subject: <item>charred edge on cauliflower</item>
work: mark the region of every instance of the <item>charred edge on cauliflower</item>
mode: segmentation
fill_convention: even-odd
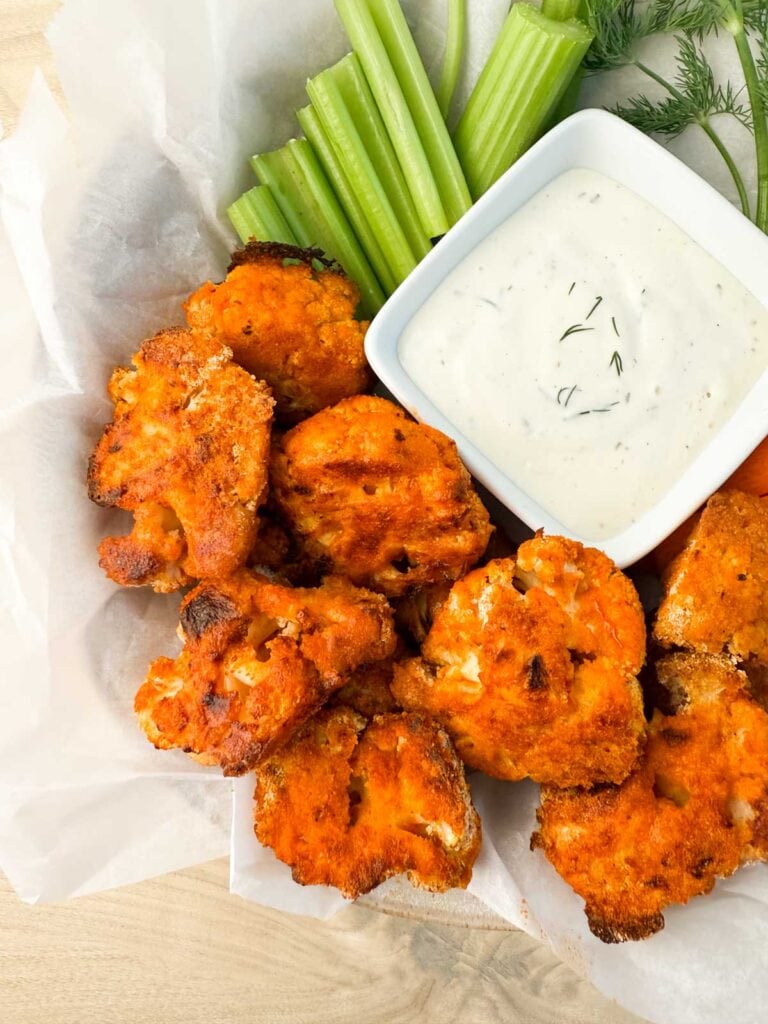
[[[318,248],[304,248],[286,243],[272,242],[266,242],[251,240],[243,248],[232,253],[230,263],[227,269],[228,273],[240,265],[251,263],[258,263],[264,260],[296,260],[304,263],[311,267],[315,263],[319,263],[328,270],[347,276],[339,263],[335,260],[326,256],[325,252]]]

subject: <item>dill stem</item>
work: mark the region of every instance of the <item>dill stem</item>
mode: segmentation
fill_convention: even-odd
[[[698,121],[702,129],[716,147],[730,172],[738,193],[743,214],[750,219],[751,214],[748,194],[742,177],[730,153],[719,135],[712,126],[708,118]]]
[[[755,223],[764,232],[768,232],[768,121],[759,78],[744,26],[743,13],[741,0],[733,0],[727,4],[729,14],[724,23],[725,29],[732,35],[740,61],[752,110],[757,164],[757,204]]]
[[[743,179],[730,153],[721,138],[712,125],[708,117],[697,118],[697,123],[702,129],[721,155],[731,175],[738,193],[742,211],[746,216],[750,218],[750,210],[748,197]],[[664,88],[671,95],[678,100],[685,101],[683,94],[672,84],[652,69],[639,60],[632,60],[634,66]],[[765,199],[768,204],[768,128],[767,126],[765,151],[766,159],[766,192]],[[763,230],[768,230],[768,206],[766,210],[767,223]],[[765,113],[762,119],[765,123]]]

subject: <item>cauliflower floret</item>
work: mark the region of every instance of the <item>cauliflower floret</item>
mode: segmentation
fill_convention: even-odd
[[[101,566],[112,580],[126,586],[151,585],[157,592],[173,591],[199,578],[229,574],[244,564],[257,536],[259,506],[265,495],[273,402],[267,387],[230,362],[231,352],[222,345],[180,329],[169,329],[144,342],[133,359],[134,369],[116,369],[108,388],[115,405],[113,421],[107,426],[89,461],[88,484],[90,499],[105,507],[116,506],[134,513],[135,525],[130,535],[105,538],[99,548]]]
[[[531,841],[584,900],[590,929],[606,943],[646,937],[664,927],[663,908],[711,891],[717,877],[731,875],[744,861],[768,859],[768,714],[749,697],[746,677],[725,659],[707,655],[674,654],[657,663],[657,673],[675,708],[669,714],[657,710],[649,726],[647,744],[639,765],[620,786],[605,786],[590,790],[561,790],[544,786],[538,815],[540,828]]]
[[[390,656],[396,646],[391,611],[383,597],[360,589],[339,578],[329,578],[317,589],[292,589],[243,570],[228,579],[202,583],[185,597],[181,607],[181,631],[186,644],[178,659],[160,658],[151,665],[148,677],[136,695],[135,710],[148,739],[159,749],[181,748],[205,764],[219,764],[227,775],[243,774],[280,745],[343,684],[358,666]]]
[[[686,547],[670,566],[666,578],[666,595],[659,609],[654,629],[655,638],[664,646],[676,646],[701,652],[730,655],[735,661],[768,663],[768,501],[754,495],[733,491],[719,493],[710,498]]]
[[[360,297],[357,287],[339,268],[316,270],[313,253],[290,246],[253,242],[233,256],[226,280],[217,285],[207,281],[184,304],[189,325],[231,347],[237,362],[272,387],[277,403],[277,417],[284,422],[295,422],[346,397],[366,391],[373,381],[365,359],[363,343],[367,324],[353,318]],[[286,257],[299,261],[286,265]]]
[[[399,640],[394,656],[362,667],[353,672],[346,684],[334,694],[330,703],[334,706],[347,706],[369,718],[382,714],[401,710],[391,691],[395,661],[405,650],[404,644]]]
[[[272,848],[280,860],[291,866],[298,883],[334,885],[348,898],[356,898],[392,876],[406,872],[413,883],[436,892],[467,885],[480,847],[480,821],[472,805],[463,769],[445,732],[434,722],[417,714],[384,714],[369,720],[347,706],[321,711],[282,749],[258,767],[255,800],[255,832],[261,843]]]
[[[645,631],[642,607],[631,583],[603,553],[559,537],[538,537],[521,545],[516,559],[496,559],[457,582],[436,614],[420,657],[396,665],[393,692],[404,708],[420,710],[436,716],[447,729],[465,763],[498,778],[516,780],[528,776],[537,781],[566,786],[622,781],[637,759],[645,727],[640,688],[635,678],[645,659]]]
[[[481,557],[492,531],[488,516],[457,453],[455,444],[437,430],[413,421],[393,403],[377,397],[358,396],[339,403],[291,429],[273,449],[271,469],[274,498],[311,558],[358,583],[396,598],[428,584],[455,580]]]

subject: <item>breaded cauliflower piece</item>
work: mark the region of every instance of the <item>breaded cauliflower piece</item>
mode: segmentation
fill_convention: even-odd
[[[363,345],[367,324],[353,318],[359,299],[358,287],[334,264],[318,272],[315,267],[319,253],[271,243],[252,242],[233,256],[226,280],[217,285],[209,281],[192,294],[184,306],[189,325],[231,347],[238,363],[272,387],[277,403],[277,417],[284,422],[296,422],[348,396],[364,392],[371,386],[372,377],[365,358]],[[300,261],[286,265],[286,258]]]
[[[404,631],[419,646],[423,643],[427,636],[437,613],[447,599],[453,584],[448,582],[426,586],[394,601],[395,619],[398,628]]]
[[[243,774],[282,744],[362,664],[389,657],[396,646],[391,611],[382,596],[362,590],[339,578],[329,578],[317,589],[294,589],[243,570],[227,579],[203,582],[186,596],[181,607],[181,631],[186,645],[176,661],[164,657],[155,661],[135,699],[135,710],[148,739],[159,749],[181,748],[204,764],[219,765],[227,776]]]
[[[265,495],[273,403],[268,387],[231,362],[231,352],[218,342],[198,337],[184,329],[168,329],[145,341],[133,359],[135,369],[119,368],[113,373],[108,391],[115,404],[114,414],[90,458],[88,469],[88,494],[99,506],[124,508],[134,514],[134,528],[128,536],[108,537],[99,545],[100,565],[111,579],[124,586],[150,585],[158,592],[171,592],[199,578],[226,575],[243,566],[257,536],[258,508]]]
[[[455,580],[481,557],[492,531],[489,518],[456,451],[455,444],[435,429],[415,422],[393,403],[378,397],[360,396],[347,399],[291,429],[273,449],[271,468],[273,497],[311,558],[358,583],[395,598],[430,584]]]
[[[708,502],[685,548],[673,562],[666,575],[666,594],[659,609],[654,629],[655,638],[663,645],[716,654],[726,654],[738,661],[748,662],[751,658],[768,665],[768,500],[738,491],[716,493]]]
[[[532,838],[532,847],[541,849],[559,873],[584,900],[590,929],[606,943],[645,938],[664,927],[663,908],[710,891],[718,877],[730,875],[745,861],[768,859],[768,714],[749,697],[746,677],[725,658],[695,654],[673,654],[657,664],[659,680],[669,692],[676,710],[669,715],[657,710],[649,726],[647,744],[639,765],[620,786],[603,786],[590,791],[543,788],[538,831]]]
[[[369,720],[346,706],[321,711],[284,747],[258,768],[255,798],[255,832],[261,844],[271,847],[279,859],[291,866],[294,879],[300,883],[333,885],[352,900],[394,875],[406,873],[412,882],[435,892],[468,885],[481,840],[480,821],[472,805],[462,766],[445,732],[432,720],[416,714],[384,714]]]
[[[422,657],[396,664],[393,692],[403,707],[434,715],[446,728],[466,764],[501,779],[516,780],[527,777],[565,787],[623,780],[637,759],[645,727],[640,689],[636,677],[645,659],[645,631],[642,607],[632,584],[603,553],[562,537],[537,537],[520,545],[516,559],[497,559],[456,583],[436,616],[422,649]]]
[[[390,690],[393,679],[395,659],[403,649],[403,645],[398,643],[394,656],[362,667],[354,671],[345,685],[335,692],[330,702],[332,706],[346,706],[368,718],[378,715],[402,710]]]
[[[395,620],[398,627],[419,646],[423,643],[430,629],[436,613],[448,597],[452,586],[452,582],[434,584],[406,594],[404,597],[394,600]],[[502,526],[495,524],[488,544],[478,564],[483,566],[492,560],[514,556],[518,545],[511,538]]]
[[[274,578],[278,581],[287,582],[294,586],[318,586],[323,576],[318,565],[306,555],[301,544],[290,532],[269,500],[260,513],[259,532],[247,562],[248,567],[254,571]]]

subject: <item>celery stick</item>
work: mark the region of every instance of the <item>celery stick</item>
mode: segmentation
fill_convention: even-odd
[[[551,115],[545,130],[551,129],[576,111],[579,97],[585,76],[585,70],[582,64],[577,70],[559,100]]]
[[[449,116],[463,59],[466,37],[466,0],[448,0],[448,16],[445,53],[444,53],[440,79],[436,95],[442,116],[446,121]]]
[[[423,230],[415,205],[382,118],[379,112],[357,56],[352,52],[324,73],[333,78],[391,203],[396,216],[417,259],[423,258],[432,248],[431,240]]]
[[[333,0],[354,49],[359,58],[386,126],[415,203],[423,229],[430,238],[441,236],[448,230],[449,224],[437,184],[426,152],[396,73],[366,0]],[[311,97],[319,111],[319,104]]]
[[[351,186],[342,162],[338,157],[323,128],[315,109],[310,105],[297,111],[297,117],[301,127],[316,153],[325,172],[386,294],[391,294],[396,288],[398,283],[392,274],[374,233],[367,221],[365,212],[355,191]]]
[[[461,166],[447,130],[443,116],[401,7],[399,0],[367,0],[369,8],[404,96],[430,164],[449,223],[454,224],[471,206],[471,199]]]
[[[580,4],[580,0],[542,0],[541,13],[545,16],[557,21],[566,21],[577,16]]]
[[[270,241],[297,244],[296,239],[267,185],[259,185],[246,192],[227,209],[227,214],[240,239],[244,244],[253,238],[260,241]]]
[[[472,132],[493,97],[500,96],[506,67],[512,59],[517,41],[517,22],[508,16],[503,23],[490,54],[468,99],[454,134],[454,144],[461,160],[461,148],[466,148],[471,138]]]
[[[316,231],[311,226],[309,213],[304,207],[303,198],[299,195],[289,167],[290,161],[286,148],[252,156],[250,162],[252,167],[259,180],[269,187],[299,246],[306,247],[319,244]]]
[[[254,156],[251,163],[262,182],[269,185],[276,200],[299,244],[304,247],[318,246],[339,262],[350,278],[358,285],[361,295],[361,305],[366,315],[371,316],[383,305],[385,298],[380,285],[353,231],[309,142],[303,140],[292,140],[280,150]]]
[[[376,170],[367,151],[363,140],[349,112],[333,75],[326,71],[307,82],[307,91],[325,132],[345,170],[350,184],[356,192],[369,224],[375,235],[395,281],[400,284],[415,267],[417,261]]]
[[[592,40],[592,34],[578,21],[557,22],[546,17],[526,3],[517,3],[512,8],[488,62],[491,68],[484,81],[482,74],[474,92],[478,92],[475,102],[468,105],[456,131],[455,143],[473,195],[478,199],[531,144],[547,122],[574,75]]]

